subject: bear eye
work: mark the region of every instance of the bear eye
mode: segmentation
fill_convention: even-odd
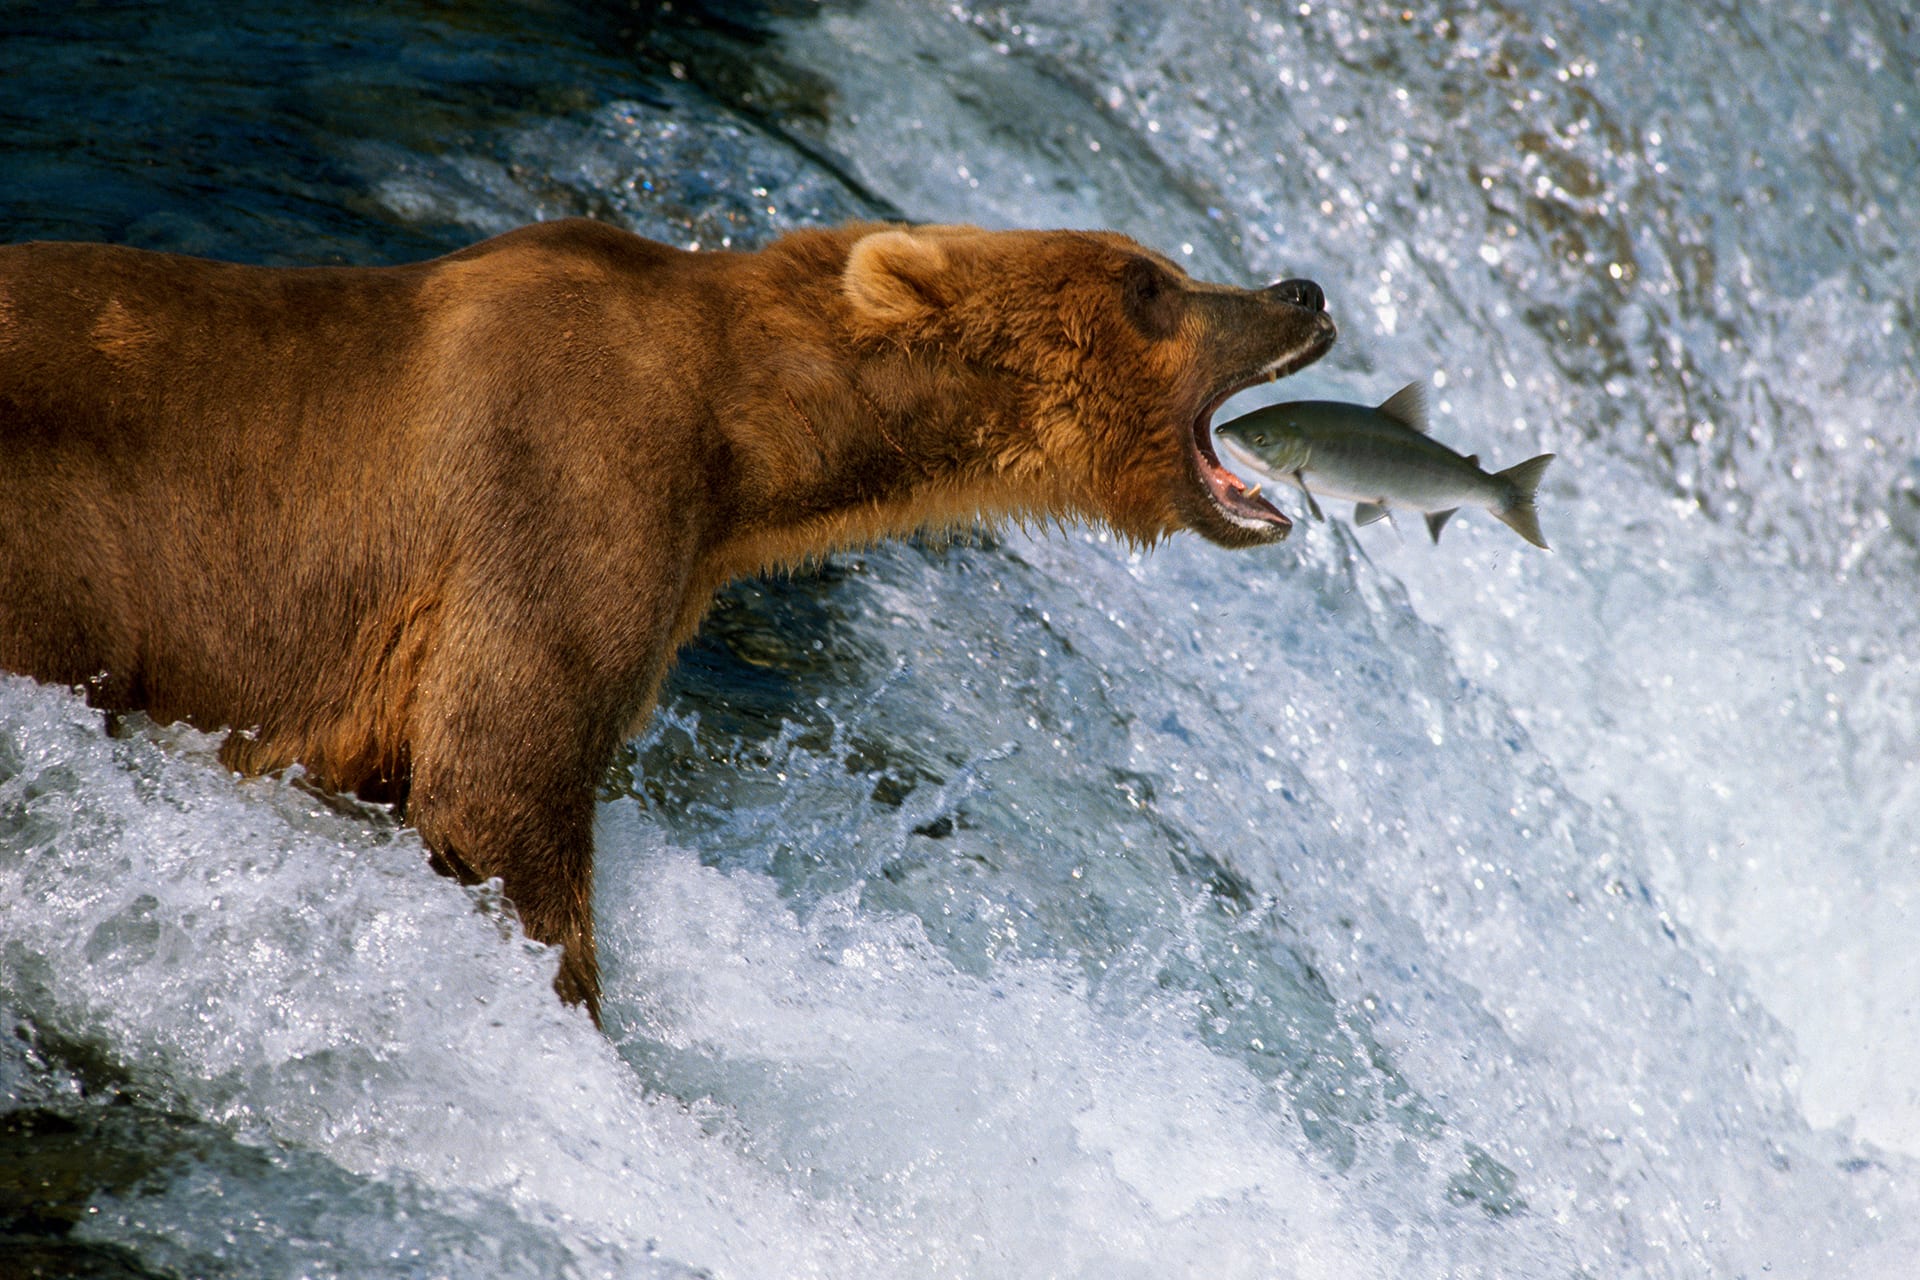
[[[1155,340],[1171,337],[1178,327],[1179,294],[1174,282],[1163,268],[1143,258],[1133,258],[1125,266],[1121,282],[1126,315],[1143,336]]]

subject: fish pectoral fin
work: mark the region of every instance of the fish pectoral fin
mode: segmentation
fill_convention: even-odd
[[[1459,508],[1455,508],[1426,514],[1426,522],[1433,543],[1437,545],[1442,530]]]
[[[1292,477],[1306,499],[1311,516],[1317,521],[1324,522],[1325,517],[1316,500],[1307,485],[1302,472],[1294,471]]]
[[[1354,524],[1361,526],[1369,525],[1387,517],[1389,513],[1388,508],[1381,504],[1364,502],[1356,504],[1354,511]]]

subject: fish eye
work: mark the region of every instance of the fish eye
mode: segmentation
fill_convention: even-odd
[[[1263,445],[1267,443],[1267,436],[1263,433],[1256,433],[1253,438],[1253,442],[1257,445]]]

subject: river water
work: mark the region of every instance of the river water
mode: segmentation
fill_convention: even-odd
[[[15,678],[0,689],[0,1262],[96,1276],[1902,1276],[1920,1253],[1920,601],[1919,32],[1897,3],[1149,5],[1126,0],[681,6],[288,3],[0,9],[0,225],[8,238],[94,238],[273,263],[410,260],[531,219],[586,212],[683,245],[750,247],[789,227],[856,216],[1118,228],[1236,284],[1304,274],[1324,284],[1344,336],[1323,364],[1226,412],[1294,394],[1372,400],[1428,378],[1437,436],[1502,466],[1554,450],[1540,505],[1551,554],[1470,511],[1433,548],[1419,527],[1308,521],[1280,548],[1230,555],[1186,537],[1143,555],[1078,526],[838,555],[817,574],[732,588],[675,673],[657,722],[609,778],[598,828],[607,1036],[550,998],[553,955],[520,939],[497,900],[437,877],[390,815],[218,768],[214,738],[159,725],[111,739],[77,697]]]

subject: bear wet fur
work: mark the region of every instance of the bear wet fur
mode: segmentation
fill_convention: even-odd
[[[557,990],[599,1016],[591,905],[595,789],[619,744],[645,722],[672,657],[727,581],[882,537],[1006,518],[1090,518],[1144,543],[1186,527],[1230,547],[1282,538],[1287,521],[1217,466],[1206,422],[1227,394],[1317,359],[1335,336],[1316,287],[1298,280],[1251,291],[1193,281],[1169,261],[1116,234],[862,225],[795,232],[754,253],[688,253],[588,220],[532,225],[431,262],[388,268],[261,269],[101,245],[43,243],[0,247],[0,668],[82,688],[97,705],[230,732],[222,758],[247,774],[301,764],[319,785],[401,805],[440,867],[469,880],[499,875],[529,935],[564,948]]]

